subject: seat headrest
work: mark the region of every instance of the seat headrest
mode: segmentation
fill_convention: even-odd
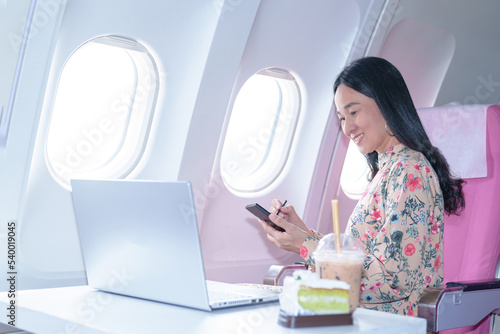
[[[433,145],[440,149],[440,150],[447,160],[453,175],[465,179],[487,177],[486,149],[486,118],[487,110],[489,105],[470,105],[450,104],[439,107],[423,108],[418,110],[419,115],[423,125]]]

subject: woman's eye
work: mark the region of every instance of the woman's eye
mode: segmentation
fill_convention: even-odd
[[[351,111],[350,114],[351,116],[355,116],[357,113],[357,111]]]

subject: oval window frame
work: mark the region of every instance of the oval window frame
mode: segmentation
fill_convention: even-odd
[[[266,68],[256,73],[247,79],[238,92],[233,105],[220,160],[220,169],[223,182],[228,190],[238,195],[260,192],[272,185],[278,178],[284,169],[290,154],[301,111],[302,103],[301,91],[298,83],[294,76],[287,70],[276,68]],[[248,127],[251,121],[255,121],[255,117],[247,115],[241,117],[247,120],[234,121],[234,117],[239,117],[244,109],[238,110],[241,95],[246,89],[251,80],[258,76],[273,79],[279,88],[279,100],[282,106],[281,110],[276,112],[269,120],[269,126],[247,130],[247,139],[243,140],[238,133],[240,143],[260,140],[261,145],[267,139],[272,142],[272,147],[266,146],[264,156],[251,173],[241,174],[242,159],[232,159],[225,156],[233,154],[235,150],[233,144],[233,153],[228,153],[227,143],[232,141],[239,129],[234,129],[235,123],[239,123],[239,128]],[[283,136],[279,138],[275,134],[284,131],[279,128],[283,123],[287,125]],[[255,155],[256,148],[252,154],[249,147],[246,151],[250,156]],[[273,146],[278,141],[282,141],[280,146]],[[269,157],[277,157],[273,160],[269,160]]]
[[[125,178],[138,164],[144,152],[149,135],[159,92],[159,71],[153,56],[141,43],[129,38],[113,35],[107,35],[93,38],[83,43],[71,53],[62,68],[54,95],[47,135],[45,139],[45,158],[49,170],[55,180],[66,188],[70,188],[70,180],[74,178],[94,179]],[[75,171],[76,166],[68,163],[71,156],[76,164],[79,145],[82,151],[84,147],[89,151],[102,143],[102,137],[116,125],[105,115],[96,123],[89,128],[83,129],[78,142],[74,147],[66,146],[66,156],[63,162],[54,159],[53,145],[59,141],[64,142],[66,138],[57,138],[58,132],[53,134],[54,129],[63,126],[54,122],[66,111],[57,109],[62,85],[68,80],[65,76],[68,66],[74,66],[71,62],[74,56],[89,47],[110,48],[115,52],[125,52],[130,59],[132,68],[129,70],[136,75],[130,80],[135,84],[131,87],[127,98],[118,95],[110,101],[108,114],[115,113],[114,117],[118,124],[117,116],[123,121],[122,135],[117,146],[107,157],[102,158],[103,164],[91,170]],[[81,153],[80,160],[86,157]],[[60,102],[64,106],[65,102]]]

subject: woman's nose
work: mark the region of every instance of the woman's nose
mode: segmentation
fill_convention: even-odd
[[[344,120],[342,127],[344,134],[348,137],[352,136],[351,135],[351,132],[354,130],[355,126],[355,125],[352,121],[345,119],[347,120]]]

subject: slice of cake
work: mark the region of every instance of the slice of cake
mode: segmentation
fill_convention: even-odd
[[[347,290],[336,288],[318,288],[306,286],[300,286],[298,293],[298,302],[302,308],[310,310],[318,314],[324,314],[347,313],[349,312],[349,291]]]
[[[307,315],[336,314],[349,313],[349,292],[350,286],[345,282],[326,279],[320,279],[318,274],[304,270],[295,271],[293,276],[286,277],[284,282],[282,294],[280,296],[280,309],[290,315]]]

